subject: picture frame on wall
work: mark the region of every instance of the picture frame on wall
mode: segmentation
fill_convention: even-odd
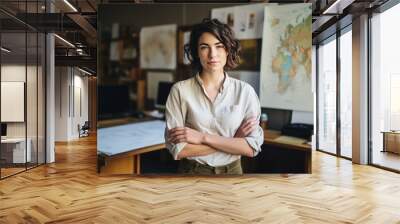
[[[240,40],[241,49],[240,56],[240,63],[238,67],[234,69],[237,70],[258,71],[259,71],[260,67],[261,55],[261,47],[262,39],[248,39],[244,40]]]
[[[177,24],[166,24],[164,25],[153,26],[147,27],[143,27],[140,32],[140,67],[143,69],[176,69],[176,44]]]
[[[177,61],[179,65],[189,65],[190,63],[189,59],[186,57],[185,50],[184,48],[185,44],[189,43],[191,30],[192,30],[193,26],[180,26],[182,27],[178,27],[178,44]]]

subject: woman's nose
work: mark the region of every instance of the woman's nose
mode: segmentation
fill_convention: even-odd
[[[211,47],[210,49],[209,56],[212,58],[216,56],[217,56],[217,49],[215,47]]]

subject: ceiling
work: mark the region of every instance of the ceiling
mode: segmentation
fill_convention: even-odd
[[[96,59],[97,54],[96,49],[97,44],[96,40],[97,32],[97,4],[96,0],[70,0],[67,2],[63,0],[47,0],[47,6],[46,1],[42,0],[27,1],[23,0],[0,0],[0,18],[2,34],[2,45],[13,51],[7,54],[7,59],[15,62],[24,60],[26,55],[28,59],[35,57],[37,49],[37,44],[31,43],[25,44],[25,31],[27,27],[29,31],[36,32],[52,32],[76,46],[69,45],[59,38],[55,38],[56,65],[67,65],[84,67],[91,71],[96,71],[97,64]],[[28,35],[27,42],[37,42],[32,40],[32,35]]]
[[[94,71],[96,70],[97,26],[97,5],[103,3],[137,3],[141,2],[149,3],[153,2],[160,3],[181,3],[189,1],[177,0],[67,0],[47,0],[48,4],[46,9],[45,0],[26,1],[24,0],[0,0],[0,20],[2,32],[8,35],[2,34],[2,44],[6,47],[6,43],[13,44],[12,49],[23,50],[25,48],[17,46],[25,46],[25,39],[20,32],[28,28],[33,31],[36,30],[41,31],[54,32],[75,46],[74,48],[60,39],[56,37],[56,56],[59,56],[57,61],[59,65],[84,65]],[[313,7],[313,42],[332,34],[328,32],[335,32],[337,22],[348,20],[351,24],[351,17],[366,11],[378,7],[389,0],[275,0],[266,1],[260,0],[253,0],[252,2],[298,3],[303,2],[312,3]],[[35,44],[28,44],[28,52],[34,52]],[[221,2],[232,3],[232,0],[218,0]],[[246,2],[250,2],[246,0],[238,0],[234,3]],[[346,22],[341,22],[342,27],[346,25]],[[207,2],[207,0],[200,0],[196,2]],[[209,2],[218,2],[213,0],[209,0]]]

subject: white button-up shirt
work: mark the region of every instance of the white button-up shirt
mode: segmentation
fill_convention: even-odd
[[[253,88],[245,82],[229,77],[225,72],[225,79],[213,103],[208,98],[202,81],[199,75],[174,84],[168,97],[166,105],[166,122],[168,130],[177,127],[188,127],[204,133],[226,137],[233,137],[243,121],[253,116],[260,118],[261,110],[259,99]],[[187,157],[202,164],[207,164],[214,167],[226,165],[240,158],[240,155],[235,155],[220,151],[205,156]],[[261,146],[264,140],[262,128],[258,125],[245,139],[254,151],[255,156],[261,151]],[[165,137],[167,148],[176,160],[180,151],[188,144],[184,142],[176,144],[168,142],[167,131],[166,129]]]

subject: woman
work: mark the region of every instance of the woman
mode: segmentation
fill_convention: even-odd
[[[185,52],[191,62],[192,67],[198,72],[194,77],[174,84],[168,97],[166,105],[166,144],[174,159],[181,160],[180,172],[191,174],[242,174],[240,158],[242,156],[254,157],[260,152],[263,141],[263,129],[258,125],[261,111],[259,100],[253,88],[247,83],[229,77],[225,70],[231,69],[237,66],[239,62],[239,41],[235,40],[233,33],[229,26],[216,20],[205,19],[202,23],[195,26],[191,32],[190,41],[185,47]]]

